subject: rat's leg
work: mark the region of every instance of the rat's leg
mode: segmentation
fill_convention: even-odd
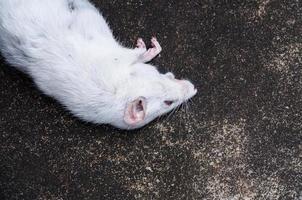
[[[160,45],[155,37],[154,36],[151,40],[151,42],[152,48],[146,49],[146,46],[143,40],[140,37],[137,41],[137,48],[134,50],[139,50],[138,53],[138,62],[148,62],[150,61],[160,53],[162,49]]]
[[[150,61],[159,54],[162,50],[162,49],[159,43],[155,37],[154,36],[151,40],[151,42],[152,48],[148,49],[142,56],[141,54],[141,58],[143,62],[148,62]]]

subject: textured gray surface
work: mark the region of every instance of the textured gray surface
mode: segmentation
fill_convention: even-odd
[[[300,0],[282,0],[215,1],[211,0],[191,1],[138,1],[94,0],[96,6],[100,8],[107,19],[117,38],[127,46],[132,46],[137,37],[149,38],[155,34],[161,43],[164,51],[153,63],[159,66],[162,71],[173,70],[178,77],[186,77],[194,82],[199,91],[189,112],[179,111],[170,119],[160,119],[140,130],[132,132],[123,132],[107,126],[97,126],[81,122],[73,117],[53,100],[43,95],[36,89],[31,80],[1,61],[0,76],[0,199],[297,199],[302,198],[302,38],[302,6]]]

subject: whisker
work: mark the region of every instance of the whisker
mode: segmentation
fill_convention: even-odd
[[[187,111],[188,114],[190,110],[190,104],[188,100],[186,103]]]
[[[166,119],[167,119],[168,122],[172,117],[173,114],[175,113],[176,107],[172,109],[172,110],[169,114]]]
[[[193,99],[189,99],[190,103],[194,105],[195,106],[196,105]]]
[[[188,112],[192,111],[191,110],[191,102],[188,102],[187,104],[188,108]]]
[[[174,108],[173,109],[170,113],[167,118],[167,121],[171,120],[172,117],[175,112],[179,110],[177,109],[181,106],[179,105]]]
[[[184,111],[184,103],[182,103],[180,107],[182,111],[183,109]]]
[[[173,110],[169,112],[169,113],[164,116],[166,116],[165,120],[167,121],[172,114]]]

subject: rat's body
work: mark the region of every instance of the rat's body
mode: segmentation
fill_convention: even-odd
[[[39,88],[46,94],[55,98],[75,115],[86,121],[109,124],[126,129],[132,129],[141,127],[160,115],[168,112],[188,99],[195,95],[196,91],[191,83],[174,79],[173,73],[161,74],[154,67],[144,63],[149,61],[160,52],[161,48],[155,38],[151,39],[153,48],[146,50],[144,42],[139,38],[136,49],[129,49],[122,46],[115,40],[110,29],[104,19],[93,5],[86,0],[0,0],[0,50],[8,62],[20,70],[30,75]]]

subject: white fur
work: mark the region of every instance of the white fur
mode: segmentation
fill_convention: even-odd
[[[132,129],[141,127],[160,115],[168,112],[186,100],[195,95],[196,91],[191,83],[187,81],[178,81],[170,74],[164,75],[159,73],[156,68],[151,65],[142,63],[139,59],[143,52],[139,48],[129,49],[122,46],[115,40],[110,29],[104,19],[93,5],[86,0],[0,0],[0,48],[4,56],[9,63],[32,77],[37,86],[46,94],[55,98],[76,116],[86,121],[97,123],[110,124],[123,129]],[[125,122],[125,109],[128,103],[138,98],[143,96],[146,100],[146,116],[140,123],[130,125]],[[164,105],[164,100],[176,100],[171,106]]]

